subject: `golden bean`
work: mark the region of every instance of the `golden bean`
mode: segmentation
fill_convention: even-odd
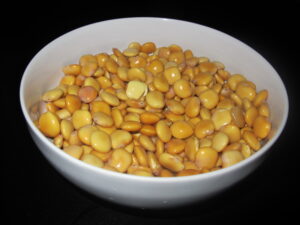
[[[151,177],[154,175],[150,172],[142,169],[135,169],[131,174],[139,176],[144,176]]]
[[[65,106],[66,108],[71,114],[75,112],[75,111],[80,109],[81,107],[81,101],[79,97],[75,95],[66,95],[65,100]]]
[[[46,110],[51,112],[54,113],[55,113],[59,110],[57,106],[55,106],[53,102],[47,102],[46,105]]]
[[[252,151],[249,145],[248,145],[244,143],[242,143],[242,145],[241,152],[244,158],[247,158],[251,156],[252,155]]]
[[[108,115],[112,115],[110,105],[103,101],[94,101],[90,103],[90,110],[92,114],[98,112],[102,112]]]
[[[200,112],[200,102],[199,98],[195,97],[191,97],[189,101],[188,102],[185,107],[185,111],[186,115],[192,118],[198,116]]]
[[[117,74],[118,69],[118,65],[112,58],[108,58],[105,63],[105,69],[109,72],[115,74]]]
[[[118,170],[116,171],[122,172],[122,173],[127,171],[132,162],[132,158],[130,153],[129,153],[125,150],[121,148],[120,148],[113,150],[112,153],[110,161],[109,160],[109,165],[116,169]]]
[[[129,58],[130,67],[133,68],[144,68],[146,66],[147,62],[145,58],[139,55],[138,56],[132,57]]]
[[[213,137],[212,142],[212,148],[216,150],[218,152],[222,151],[227,145],[229,142],[229,137],[225,134],[227,133],[220,132],[216,133]]]
[[[101,91],[100,93],[100,97],[107,103],[112,106],[118,106],[120,103],[119,99],[114,95],[106,91]]]
[[[160,120],[160,117],[154,113],[150,112],[143,112],[140,116],[140,121],[145,124],[154,124]]]
[[[231,151],[227,151],[223,152],[221,157],[222,159],[222,164],[223,168],[225,168],[233,165],[243,160],[244,158],[240,151],[232,150]]]
[[[169,85],[173,85],[177,80],[181,79],[181,74],[178,68],[179,67],[172,67],[166,68],[164,71],[164,76],[169,84]]]
[[[145,70],[143,70],[140,68],[130,68],[127,73],[128,79],[131,80],[137,80],[143,82],[147,81],[146,80],[146,75],[144,71]]]
[[[218,158],[218,152],[212,148],[208,147],[202,147],[204,148],[199,148],[199,150],[196,155],[195,160],[195,164],[196,164],[198,168],[203,169],[210,169],[214,168],[217,162]]]
[[[63,149],[64,152],[73,157],[77,159],[81,159],[80,158],[83,153],[83,150],[81,146],[75,145],[71,145],[66,147]]]
[[[177,52],[171,52],[171,53],[168,58],[169,61],[174,62],[178,65],[183,63],[185,60],[185,58],[183,52],[179,51],[175,51]]]
[[[128,46],[128,48],[134,48],[138,50],[140,50],[141,46],[139,42],[131,42]]]
[[[259,115],[267,117],[271,116],[270,115],[270,111],[269,106],[265,103],[263,103],[259,106],[258,111]]]
[[[58,147],[59,148],[61,148],[63,145],[63,137],[60,133],[60,135],[56,136],[53,140],[54,145]]]
[[[88,77],[91,77],[96,71],[98,67],[98,63],[96,62],[87,62],[86,64],[82,65],[81,71],[81,75]]]
[[[254,133],[250,131],[245,131],[243,134],[243,138],[246,142],[252,149],[256,150],[256,151],[260,149],[261,145],[259,141],[256,137]]]
[[[140,165],[146,167],[148,167],[147,153],[146,153],[145,149],[141,146],[134,146],[134,154],[136,157],[139,164]]]
[[[140,51],[145,53],[147,54],[155,52],[156,48],[156,45],[152,42],[148,42],[144,43],[141,47]]]
[[[58,110],[54,113],[57,115],[59,119],[66,119],[70,117],[71,117],[71,113],[66,109],[60,109],[62,110]]]
[[[94,150],[92,150],[91,154],[97,157],[103,161],[103,162],[107,162],[111,157],[112,153],[112,151],[105,152],[101,152]]]
[[[50,112],[44,112],[40,117],[38,123],[39,128],[43,134],[47,136],[48,137],[56,137],[60,132],[60,123],[58,118],[54,113]]]
[[[69,85],[67,86],[71,85],[74,85],[76,80],[75,76],[71,75],[66,75],[61,79],[60,84],[65,85]]]
[[[245,121],[244,114],[241,108],[234,106],[236,107],[232,107],[231,111],[229,112],[231,112],[232,120],[233,124],[234,124],[240,128],[244,127],[245,125]]]
[[[201,102],[205,108],[206,107],[208,109],[213,109],[217,104],[219,100],[219,96],[218,95],[214,90],[210,89],[203,91],[200,95],[199,97]]]
[[[96,79],[100,85],[101,88],[104,89],[108,88],[112,86],[112,83],[110,79],[106,77],[102,76],[100,77],[99,77]]]
[[[160,60],[156,59],[157,60],[152,60],[148,66],[145,68],[149,71],[154,75],[156,75],[164,71],[164,66],[162,62]]]
[[[84,126],[80,128],[79,128],[78,132],[78,136],[81,142],[87,145],[90,145],[91,143],[91,134],[98,129],[95,126],[91,125],[87,125],[85,126]]]
[[[193,80],[194,83],[199,86],[203,85],[207,86],[208,85],[212,82],[213,78],[213,76],[209,73],[200,73],[196,75]]]
[[[178,154],[184,151],[185,147],[185,141],[181,139],[171,139],[166,145],[166,149],[168,153],[173,154]]]
[[[167,153],[162,153],[159,157],[159,161],[162,166],[174,172],[178,172],[184,169],[184,165],[183,164],[178,158],[171,154]]]
[[[169,88],[169,84],[165,77],[163,76],[158,75],[154,77],[153,81],[153,85],[155,89],[161,92],[168,92]]]
[[[89,86],[93,87],[97,92],[100,90],[100,86],[99,82],[95,79],[91,77],[89,77],[85,79],[83,85],[84,87]]]
[[[162,169],[160,164],[157,158],[153,152],[147,152],[147,156],[148,164],[152,172],[155,176],[158,176],[160,173],[161,169]]]
[[[229,137],[229,142],[232,143],[239,141],[241,137],[240,129],[235,125],[233,124],[229,124],[227,125],[222,127],[221,130],[223,132]]]
[[[110,151],[112,145],[110,136],[106,133],[104,131],[98,130],[96,130],[91,133],[90,140],[91,146],[97,151],[105,153],[106,152]]]
[[[256,91],[253,87],[249,85],[249,83],[242,81],[238,83],[236,89],[236,94],[242,99],[246,98],[247,99],[251,101],[253,101],[256,95]]]
[[[66,75],[74,75],[76,76],[80,74],[81,70],[81,66],[77,64],[72,64],[68,65],[64,67],[63,68],[63,73]]]
[[[81,158],[82,161],[89,164],[97,167],[102,168],[104,165],[103,161],[99,158],[91,154],[84,154]]]
[[[199,68],[200,72],[205,73],[206,73],[206,72],[211,74],[212,75],[216,73],[218,69],[216,65],[212,62],[203,62],[199,64]]]
[[[266,100],[268,96],[268,92],[267,90],[263,90],[258,93],[257,94],[254,99],[253,102],[254,106],[257,107],[261,105],[265,100],[266,102]]]
[[[171,138],[172,134],[171,133],[170,127],[167,125],[166,121],[162,120],[160,120],[160,121],[156,123],[156,128],[155,126],[157,135],[163,142],[168,142]]]
[[[115,130],[111,135],[111,140],[113,149],[122,148],[129,144],[132,140],[132,136],[128,131],[122,130]]]
[[[112,118],[108,115],[106,113],[100,112],[95,112],[92,117],[93,117],[93,121],[97,124],[104,127],[109,127],[113,126],[114,122]]]
[[[172,134],[175,138],[182,139],[186,138],[192,135],[193,133],[194,132],[192,127],[188,122],[184,121],[180,120],[182,121],[177,121],[172,124],[170,128]]]
[[[220,100],[217,106],[217,108],[221,108],[230,110],[231,109],[234,107],[234,103],[233,100],[232,100],[228,98],[223,98],[225,99]]]
[[[271,128],[271,124],[268,120],[267,117],[261,116],[257,116],[253,123],[253,131],[256,136],[263,139],[264,138],[266,138],[270,132]]]
[[[218,130],[219,130],[224,126],[230,123],[232,119],[230,111],[226,109],[216,109],[213,114],[211,120],[213,121],[215,129]]]
[[[124,55],[128,57],[132,57],[138,55],[139,51],[139,49],[135,48],[128,48],[124,50],[123,53]]]
[[[246,110],[244,118],[245,118],[245,121],[249,127],[252,127],[253,123],[258,115],[258,111],[256,107],[253,106],[251,107],[250,108]]]
[[[182,98],[186,98],[191,96],[192,94],[192,89],[190,84],[187,80],[181,79],[177,80],[174,84],[173,89],[174,87],[174,91],[176,95]]]
[[[247,80],[246,79],[243,75],[239,74],[235,74],[231,76],[230,76],[227,83],[228,83],[229,86],[231,90],[235,91],[239,82]]]
[[[170,111],[176,114],[183,114],[185,111],[184,107],[181,103],[177,101],[172,99],[173,100],[167,100],[166,103],[167,106]]]
[[[205,147],[212,147],[212,138],[210,137],[206,137],[202,139],[199,141],[199,146],[200,148]]]
[[[196,156],[197,151],[198,153],[199,147],[199,139],[194,136],[193,136],[189,138],[188,138],[186,142],[185,149],[185,153],[189,160],[194,161]]]
[[[87,145],[83,145],[81,146],[83,150],[83,155],[90,154],[93,150],[93,148]]]
[[[86,125],[88,125],[92,124],[92,117],[89,111],[85,110],[77,110],[73,113],[72,118],[72,122],[75,129],[78,129]]]
[[[141,98],[141,97],[146,95],[148,90],[148,88],[146,84],[140,81],[134,80],[135,81],[130,81],[127,85],[126,92],[126,96],[127,94],[128,98],[137,100]]]
[[[230,95],[230,99],[232,99],[235,103],[236,105],[241,106],[242,106],[242,99],[235,93],[231,93]]]
[[[82,145],[82,143],[79,138],[78,136],[78,132],[79,131],[76,130],[72,131],[68,140],[70,145]]]
[[[151,138],[148,137],[148,136],[141,134],[138,139],[140,144],[142,144],[140,145],[146,149],[146,150],[151,151],[152,151],[152,152],[156,150],[155,144],[152,142]]]
[[[150,91],[146,96],[146,101],[149,106],[153,108],[157,108],[159,109],[163,108],[165,104],[164,97],[162,93],[157,91]]]
[[[121,129],[132,132],[136,132],[140,130],[142,126],[140,122],[132,121],[125,121],[121,124],[120,128],[121,126]]]
[[[174,174],[170,171],[167,169],[162,169],[160,172],[159,176],[162,177],[174,177]]]
[[[195,129],[195,133],[196,137],[198,137],[200,139],[204,138],[209,135],[213,133],[215,128],[213,123],[212,120],[204,120],[200,121],[196,126]]]
[[[62,89],[58,88],[54,88],[54,89],[48,91],[43,94],[42,99],[42,100],[47,102],[54,101],[58,99],[63,96],[64,93]]]
[[[74,127],[71,121],[64,119],[62,121],[61,119],[60,126],[60,131],[64,138],[64,139],[69,140],[70,136],[74,129]]]
[[[211,118],[211,112],[206,108],[201,108],[200,111],[200,116],[202,120],[210,120]]]
[[[98,93],[97,93],[96,89],[91,86],[83,86],[85,87],[81,87],[78,92],[78,95],[81,101],[85,103],[89,103],[93,101],[97,96]]]

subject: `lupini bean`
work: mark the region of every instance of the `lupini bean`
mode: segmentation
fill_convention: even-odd
[[[190,49],[184,50],[181,46],[174,44],[158,47],[152,42],[139,43],[133,41],[123,50],[113,47],[111,53],[87,54],[80,57],[78,64],[69,64],[62,68],[64,74],[57,87],[45,92],[36,106],[31,108],[31,114],[35,124],[44,135],[52,139],[52,143],[68,154],[91,165],[113,171],[141,176],[155,176],[166,177],[194,175],[214,171],[231,166],[249,157],[261,148],[271,133],[270,109],[267,102],[269,94],[267,90],[257,90],[256,85],[241,74],[231,74],[220,61],[211,61],[206,56],[197,57]]]

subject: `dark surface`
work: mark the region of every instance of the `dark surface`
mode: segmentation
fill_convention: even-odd
[[[75,12],[70,6],[68,14],[63,8],[53,8],[47,13],[41,10],[49,6],[28,13],[24,10],[16,13],[12,9],[10,16],[3,18],[2,35],[4,41],[1,53],[3,58],[1,65],[2,71],[1,99],[4,103],[4,124],[7,124],[2,141],[1,177],[2,183],[1,202],[3,218],[9,218],[5,224],[16,224],[18,220],[24,224],[81,224],[189,224],[240,223],[251,222],[256,224],[260,222],[290,224],[296,218],[298,209],[297,200],[299,187],[296,182],[299,178],[299,165],[297,135],[299,123],[298,104],[297,80],[299,68],[299,43],[297,31],[299,24],[297,13],[300,5],[282,4],[263,6],[256,4],[241,3],[232,8],[217,4],[193,6],[192,2],[186,4],[178,5],[177,11],[170,6],[164,9],[156,5],[148,5],[141,2],[141,8],[135,9],[131,5],[131,10],[125,9],[117,13],[116,8],[92,7],[81,5]],[[255,49],[267,59],[279,73],[287,88],[290,101],[290,108],[289,119],[285,129],[264,164],[244,180],[226,192],[206,202],[170,210],[160,210],[152,211],[127,208],[108,203],[94,197],[76,187],[70,183],[53,169],[41,154],[30,137],[19,104],[19,86],[22,74],[32,57],[43,47],[48,43],[59,36],[78,27],[102,20],[132,16],[150,16],[175,18],[199,23],[222,31],[239,39]]]

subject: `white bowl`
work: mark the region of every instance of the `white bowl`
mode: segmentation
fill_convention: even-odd
[[[43,48],[31,61],[24,72],[20,88],[20,97],[21,105],[31,136],[42,153],[57,170],[69,180],[86,191],[106,200],[124,205],[147,208],[172,207],[203,200],[216,194],[236,183],[253,171],[264,159],[266,155],[281,133],[285,125],[288,114],[288,99],[286,90],[282,81],[277,73],[269,63],[259,54],[251,48],[233,37],[216,30],[197,24],[173,19],[153,18],[125,18],[105,21],[88,25],[70,32],[56,39]],[[184,49],[190,49],[198,56],[205,56],[213,60],[222,62],[230,72],[243,74],[257,85],[257,89],[267,89],[269,93],[268,101],[271,111],[272,137],[259,151],[252,156],[230,167],[213,172],[185,177],[164,178],[136,176],[118,173],[93,167],[66,154],[50,142],[35,126],[29,115],[29,107],[38,101],[43,92],[57,85],[62,75],[61,68],[65,65],[77,62],[81,55],[90,53],[95,54],[101,52],[111,52],[112,46],[124,50],[131,41],[145,42],[152,41],[159,46],[167,46],[171,44],[178,44]]]

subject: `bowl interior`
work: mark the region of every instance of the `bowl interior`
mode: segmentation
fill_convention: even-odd
[[[214,61],[219,61],[223,63],[228,71],[232,73],[239,73],[245,75],[248,79],[256,84],[258,90],[265,89],[269,90],[269,96],[268,101],[271,111],[272,132],[274,136],[271,140],[268,147],[272,144],[281,132],[287,119],[288,109],[288,103],[286,90],[278,74],[268,62],[254,50],[241,42],[223,33],[204,26],[192,23],[170,19],[154,18],[128,18],[126,19],[117,19],[93,24],[77,29],[58,38],[46,46],[32,59],[25,72],[22,80],[20,94],[22,108],[28,123],[35,132],[39,132],[34,126],[29,116],[29,108],[40,99],[40,96],[48,89],[56,86],[63,75],[61,68],[65,65],[78,62],[79,57],[85,54],[96,54],[102,52],[111,53],[113,47],[118,48],[122,50],[126,48],[130,42],[135,41],[142,43],[149,41],[155,42],[157,46],[167,46],[171,44],[178,44],[184,49],[191,49],[196,56],[205,56]]]

